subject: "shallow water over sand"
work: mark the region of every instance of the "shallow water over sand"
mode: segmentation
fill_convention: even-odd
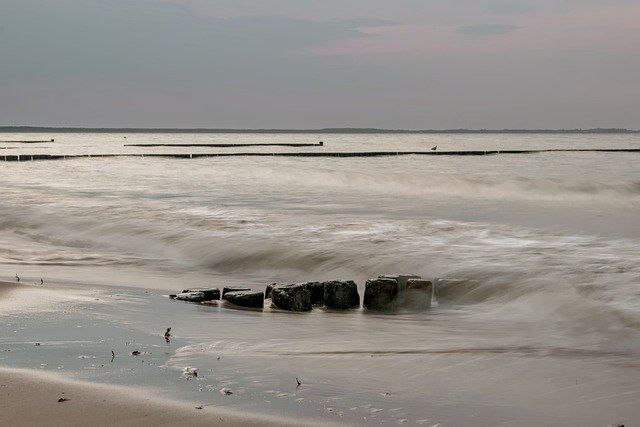
[[[191,402],[195,406],[222,406],[243,411],[298,418],[339,422],[353,425],[390,424],[471,426],[484,425],[600,425],[637,419],[638,371],[637,353],[631,350],[583,349],[546,341],[529,333],[526,324],[496,321],[480,323],[469,316],[469,310],[435,308],[426,315],[377,315],[358,310],[346,313],[330,313],[319,310],[304,315],[269,311],[259,312],[175,302],[152,291],[117,289],[66,292],[82,294],[71,301],[53,302],[48,310],[18,316],[15,312],[2,316],[7,328],[1,343],[0,363],[4,365],[52,371],[79,379],[142,389],[169,398]],[[170,324],[173,334],[168,344],[161,335]],[[186,368],[197,368],[197,378],[184,375]],[[517,326],[521,331],[517,337],[512,332]],[[223,395],[224,388],[232,391],[232,395]]]
[[[46,310],[35,319],[48,320],[45,326],[17,312],[5,314],[17,332],[1,337],[1,344],[25,355],[17,361],[12,351],[0,363],[63,370],[92,380],[149,386],[169,395],[178,389],[186,398],[295,416],[304,415],[359,424],[384,421],[433,425],[533,425],[604,425],[640,417],[635,406],[640,394],[637,364],[640,348],[640,156],[636,153],[550,153],[520,156],[351,158],[347,159],[271,158],[188,159],[118,158],[0,164],[0,177],[4,191],[0,206],[0,270],[7,281],[18,273],[23,281],[124,287],[117,301],[110,291],[96,291],[101,302],[75,301],[69,319]],[[365,279],[399,271],[431,278],[453,278],[438,289],[438,305],[428,312],[384,316],[365,312],[297,314],[241,311],[171,302],[159,295],[191,286],[245,285],[260,290],[271,281],[296,282],[342,278],[356,280],[362,292]],[[638,135],[185,135],[128,135],[127,142],[312,142],[324,140],[324,150],[425,150],[436,144],[442,149],[599,148],[638,148]],[[41,153],[123,152],[123,134],[59,134]],[[109,363],[111,346],[124,355],[134,339],[149,356],[153,369],[130,357],[116,368]],[[180,372],[186,366],[197,366],[207,379],[186,382]],[[177,335],[168,347],[158,334],[170,325]],[[48,362],[38,361],[31,341],[40,340]],[[77,345],[58,344],[86,340],[86,353],[75,355]],[[237,390],[232,399],[217,392],[222,385]],[[10,151],[21,154],[36,148],[20,146]],[[296,390],[295,376],[304,383]]]

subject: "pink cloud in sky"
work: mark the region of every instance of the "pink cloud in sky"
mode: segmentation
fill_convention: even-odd
[[[515,28],[502,34],[479,36],[459,34],[458,27],[416,23],[357,29],[364,37],[333,42],[311,47],[298,53],[313,56],[383,56],[422,57],[440,54],[455,55],[480,54],[501,54],[513,52],[530,53],[569,51],[581,51],[585,52],[604,51],[623,54],[637,51],[640,41],[640,4],[627,4],[610,5],[590,5],[562,13],[557,11],[546,11],[535,14],[515,16],[507,22],[491,22],[495,17],[479,17],[479,24],[507,24]]]
[[[365,56],[396,55],[433,54],[446,51],[447,45],[442,43],[443,37],[450,30],[446,27],[424,26],[413,24],[411,25],[398,25],[357,29],[364,36],[360,38],[337,41],[306,49],[300,53],[315,56],[343,56],[354,55]]]

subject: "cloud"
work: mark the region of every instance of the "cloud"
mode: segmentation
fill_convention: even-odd
[[[369,28],[380,27],[384,27],[394,25],[394,22],[389,20],[373,19],[351,19],[347,20],[343,20],[339,22],[342,24],[354,28],[361,28],[365,27]]]
[[[219,78],[295,72],[295,63],[301,50],[321,44],[347,40],[376,37],[361,30],[387,25],[387,21],[372,19],[357,19],[342,21],[320,21],[282,16],[239,16],[226,19],[197,15],[189,7],[179,7],[172,4],[128,1],[83,0],[33,1],[28,2],[9,0],[3,16],[5,35],[12,43],[0,45],[3,68],[0,80],[11,78],[20,80],[91,79],[114,81],[182,80]]]
[[[587,127],[596,123],[637,129],[640,94],[636,76],[640,63],[637,47],[640,41],[639,0],[407,0],[329,0],[306,2],[295,0],[1,0],[0,28],[0,120],[4,123],[99,126],[286,127],[360,126],[371,127]]]
[[[501,1],[497,1],[487,5],[486,12],[493,14],[497,14],[520,15],[532,11],[533,7],[530,5],[525,4],[521,2]]]
[[[456,33],[462,35],[478,37],[500,35],[504,35],[512,32],[521,28],[521,27],[513,25],[505,24],[477,24],[479,25],[462,26],[457,28]]]

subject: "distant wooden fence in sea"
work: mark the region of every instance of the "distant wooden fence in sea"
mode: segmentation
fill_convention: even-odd
[[[38,154],[0,155],[0,161],[25,161],[48,160],[59,160],[85,158],[141,157],[155,157],[188,159],[210,157],[327,157],[372,157],[417,155],[422,156],[480,156],[510,154],[529,154],[559,152],[592,152],[615,153],[640,153],[640,147],[611,149],[552,149],[530,150],[484,150],[462,151],[383,151],[361,152],[278,152],[266,153],[262,152],[204,153],[183,154],[179,153],[159,153],[137,154],[130,153],[114,154],[74,154],[70,155],[48,154]]]
[[[132,144],[124,144],[124,146],[141,147],[213,147],[218,148],[241,147],[273,146],[296,147],[315,147],[324,146],[322,141],[318,143],[195,143],[185,144],[163,143],[154,143]]]
[[[28,144],[45,143],[52,142],[56,141],[53,139],[49,139],[51,140],[0,140],[0,143],[13,143]]]

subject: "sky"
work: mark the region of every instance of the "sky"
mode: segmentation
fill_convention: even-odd
[[[0,0],[0,125],[110,127],[288,128],[365,127],[400,129],[501,128],[573,128],[616,127],[640,129],[640,0]]]

